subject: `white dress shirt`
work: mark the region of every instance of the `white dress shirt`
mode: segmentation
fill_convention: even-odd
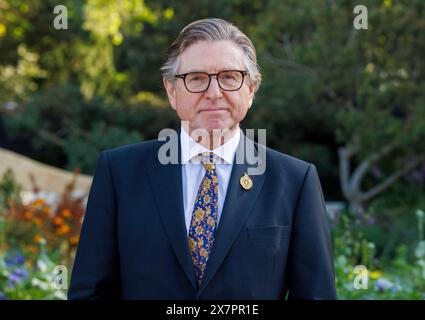
[[[201,182],[204,176],[206,171],[201,164],[197,155],[204,152],[212,152],[219,161],[216,165],[216,171],[218,179],[218,199],[217,228],[219,223],[223,206],[234,161],[234,157],[240,138],[240,131],[239,126],[234,134],[226,143],[215,149],[209,150],[192,139],[182,126],[180,135],[181,147],[183,201],[184,207],[185,219],[187,235],[189,234],[189,229],[197,193]]]

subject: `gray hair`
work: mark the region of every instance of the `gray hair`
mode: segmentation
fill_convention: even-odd
[[[198,41],[210,41],[231,40],[243,50],[245,63],[248,73],[249,83],[255,85],[255,92],[259,88],[262,78],[257,61],[255,47],[249,38],[238,28],[234,25],[222,19],[216,18],[208,18],[195,21],[184,27],[174,42],[170,46],[167,51],[167,58],[161,69],[163,77],[173,83],[178,69],[178,57],[188,47]]]

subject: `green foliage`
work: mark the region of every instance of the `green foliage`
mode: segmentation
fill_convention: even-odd
[[[20,198],[21,186],[16,183],[14,173],[9,169],[5,171],[5,172],[1,178],[0,183],[0,212],[5,209],[9,209],[10,206],[8,202],[9,199],[18,204],[20,203]]]
[[[77,168],[85,172],[94,172],[95,166],[95,161],[92,160],[97,158],[100,152],[101,151],[113,147],[117,147],[123,144],[128,144],[140,141],[142,140],[142,136],[137,132],[129,132],[120,127],[114,126],[107,126],[104,121],[94,122],[91,130],[84,135],[84,140],[82,140],[82,136],[78,134],[71,134],[67,140],[64,147],[65,152],[68,154],[68,166],[70,169]]]
[[[129,124],[125,125],[120,117],[111,112],[113,108],[108,108],[99,100],[94,99],[90,102],[86,102],[76,86],[56,86],[45,92],[35,94],[29,103],[22,105],[22,112],[18,112],[12,117],[4,118],[5,125],[10,135],[18,137],[32,137],[32,145],[41,152],[40,160],[47,162],[62,154],[67,158],[66,167],[70,169],[78,168],[86,172],[92,172],[98,155],[101,150],[118,146],[123,144],[141,141],[142,137],[137,128]],[[125,113],[125,109],[114,111]]]
[[[425,132],[424,72],[422,55],[424,51],[423,25],[419,22],[425,7],[422,1],[407,2],[402,0],[396,3],[377,1],[368,2],[369,29],[365,30],[355,30],[352,24],[355,1],[325,1],[312,3],[307,1],[270,1],[260,16],[262,23],[254,31],[254,42],[257,46],[265,77],[263,92],[257,95],[258,110],[251,114],[250,123],[267,127],[271,144],[276,147],[292,154],[301,155],[298,150],[300,145],[310,149],[313,143],[321,146],[321,151],[305,159],[323,166],[318,166],[321,177],[328,183],[337,183],[337,173],[328,169],[337,166],[336,148],[345,144],[356,148],[353,162],[359,162],[385,146],[392,145],[394,149],[381,168],[387,177],[413,159],[420,158],[424,161],[424,150],[422,142]],[[325,184],[325,193],[330,193]]]
[[[0,90],[0,101],[8,101],[23,100],[28,97],[28,94],[35,91],[38,87],[36,80],[41,79],[46,77],[46,72],[40,68],[38,63],[39,57],[36,53],[29,52],[25,45],[19,45],[17,49],[17,53],[19,57],[19,60],[16,66],[10,65],[0,65],[0,86],[3,90]]]
[[[378,253],[377,247],[373,241],[374,237],[368,233],[369,226],[363,222],[357,220],[348,212],[343,212],[340,217],[332,232],[334,247],[335,268],[338,299],[349,299],[383,300],[392,299],[425,299],[425,241],[415,241],[413,246],[414,256],[409,256],[409,247],[401,241],[395,246],[394,255],[389,259],[383,259],[382,255]],[[362,271],[358,266],[364,266],[366,271]],[[417,222],[423,224],[423,220]]]
[[[414,248],[417,242],[424,239],[419,236],[417,230],[413,227],[417,222],[415,214],[405,214],[415,212],[416,208],[425,208],[425,190],[424,186],[416,183],[403,181],[396,184],[385,194],[372,201],[368,209],[368,214],[374,218],[374,224],[365,229],[365,236],[369,238],[373,238],[375,243],[379,247],[380,258],[383,262],[388,261],[394,255],[397,246],[401,243],[406,244],[409,249],[407,253],[411,259],[414,255]]]

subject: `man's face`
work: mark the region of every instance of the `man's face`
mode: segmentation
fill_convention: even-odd
[[[211,78],[211,82],[209,88],[205,92],[197,93],[192,93],[187,90],[182,79],[176,79],[174,86],[168,81],[164,79],[164,83],[171,106],[177,113],[181,120],[189,121],[189,128],[190,132],[195,129],[205,129],[210,132],[214,129],[227,129],[234,131],[245,116],[252,103],[255,87],[254,85],[249,85],[248,76],[247,74],[244,79],[242,87],[236,91],[224,91],[219,87],[215,76]],[[214,42],[203,41],[197,42],[186,48],[179,58],[179,68],[177,73],[181,74],[198,71],[198,72],[217,73],[224,70],[247,70],[244,63],[243,50],[231,41],[212,41]]]

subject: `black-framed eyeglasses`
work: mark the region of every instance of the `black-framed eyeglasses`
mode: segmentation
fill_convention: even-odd
[[[194,93],[200,93],[205,91],[209,88],[211,81],[211,76],[216,76],[217,81],[220,88],[225,91],[237,91],[242,87],[245,75],[247,75],[248,71],[238,70],[225,70],[220,72],[211,74],[204,72],[192,72],[176,75],[174,77],[183,79],[185,87],[189,92]]]

